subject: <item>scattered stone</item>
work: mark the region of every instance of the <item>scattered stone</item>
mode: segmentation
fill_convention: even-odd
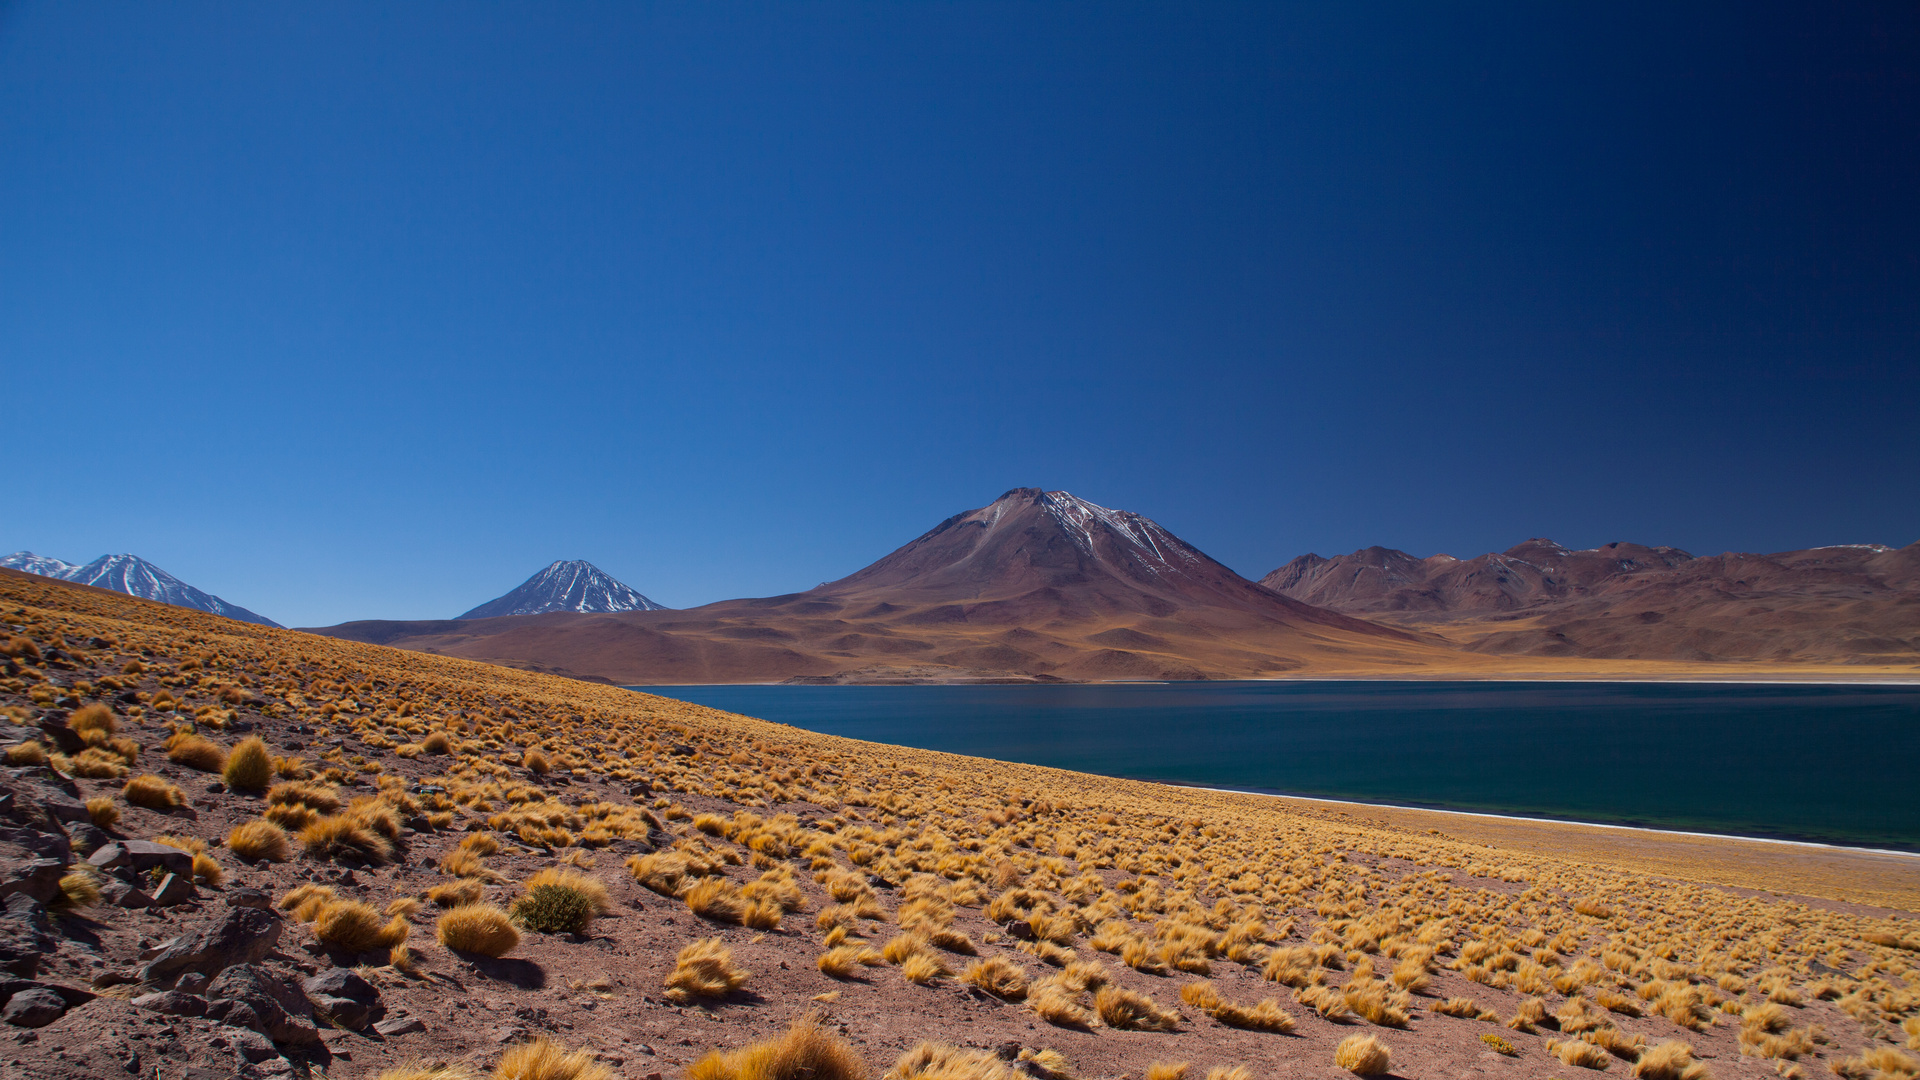
[[[0,1013],[0,1019],[14,1026],[28,1028],[39,1028],[50,1024],[64,1015],[68,1007],[66,1000],[51,988],[37,987],[11,996]]]
[[[190,994],[203,995],[211,980],[208,975],[198,972],[189,972],[180,976],[175,984],[174,989]]]
[[[87,856],[112,841],[112,837],[89,821],[75,825],[68,830],[73,848],[83,856]]]
[[[390,1037],[424,1031],[427,1026],[418,1018],[407,1016],[401,1016],[387,1019],[374,1024],[374,1030],[383,1036]]]
[[[270,971],[253,963],[226,967],[207,987],[205,995],[208,1000],[207,1017],[238,1026],[250,1027],[267,1035],[277,1043],[306,1047],[319,1041],[309,1001],[293,984]],[[239,1014],[244,1008],[256,1021],[248,1024]]]
[[[33,858],[22,861],[10,861],[0,869],[0,897],[22,894],[42,904],[50,903],[60,892],[60,879],[66,874],[67,862],[51,858]]]
[[[265,892],[252,888],[237,888],[227,893],[226,902],[230,907],[251,908],[270,911],[272,905],[271,897]]]
[[[168,873],[190,875],[192,868],[192,855],[186,851],[166,845],[141,840],[122,840],[102,846],[89,857],[88,862],[100,870],[111,870],[125,867],[137,872],[144,872],[157,867]]]
[[[348,1029],[364,1028],[381,1010],[379,990],[350,968],[335,967],[310,978],[302,984],[317,1013]]]
[[[132,999],[132,1004],[140,1008],[168,1015],[195,1017],[206,1015],[207,1004],[203,999],[176,990],[145,994]]]
[[[109,878],[101,883],[101,896],[104,903],[120,907],[133,909],[150,907],[154,905],[153,897],[129,884],[116,878]]]
[[[197,898],[197,890],[190,877],[181,874],[169,873],[163,879],[153,895],[153,905],[163,907],[177,906]]]
[[[251,908],[227,908],[220,917],[194,933],[171,941],[139,970],[140,981],[155,984],[164,983],[185,972],[197,972],[211,976],[233,965],[255,963],[267,956],[279,941],[284,925],[283,920],[274,912]]]
[[[45,907],[41,902],[24,893],[16,893],[5,897],[4,911],[0,911],[0,970],[31,979],[36,974],[41,957],[52,952],[56,944]]]

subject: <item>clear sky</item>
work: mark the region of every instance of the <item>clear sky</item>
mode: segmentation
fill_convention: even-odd
[[[1920,539],[1920,6],[1884,5],[645,3],[6,4],[0,7],[0,430],[8,450],[0,545],[78,561],[131,550],[196,585],[290,625],[451,615],[506,591],[554,558],[585,558],[671,606],[799,590],[855,570],[954,513],[1030,484],[1145,513],[1250,577],[1311,549],[1329,555],[1372,544],[1467,556],[1543,535],[1577,547],[1624,539],[1710,552]]]

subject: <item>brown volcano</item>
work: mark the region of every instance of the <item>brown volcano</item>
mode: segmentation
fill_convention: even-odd
[[[334,636],[622,683],[778,681],[785,679],[883,681],[1250,677],[1317,670],[1356,672],[1398,670],[1446,661],[1453,653],[1425,637],[1329,611],[1260,588],[1141,515],[1103,508],[1062,491],[1013,489],[986,507],[956,515],[866,569],[800,594],[722,602],[688,610],[550,614],[461,621],[350,623],[317,631]]]
[[[1764,555],[1733,553],[1699,558],[1677,548],[1612,543],[1596,549],[1570,550],[1548,540],[1534,539],[1503,552],[1463,561],[1444,554],[1422,559],[1397,550],[1373,547],[1335,558],[1302,555],[1263,578],[1261,585],[1302,602],[1440,635],[1475,652],[1507,655],[1696,662],[1741,661],[1907,665],[1920,661],[1920,546],[1844,545]]]

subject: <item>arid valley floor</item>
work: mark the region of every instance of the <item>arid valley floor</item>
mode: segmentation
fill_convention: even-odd
[[[0,573],[0,697],[8,767],[0,772],[0,966],[0,1076],[61,1078],[416,1075],[584,1078],[1149,1078],[1329,1077],[1382,1070],[1401,1077],[1915,1076],[1920,1064],[1920,858],[1266,798],[1153,785],[843,740],[586,682],[241,623],[28,575]],[[811,1016],[819,1029],[790,1052],[709,1056],[779,1037]],[[578,1055],[529,1065],[542,1038]],[[1650,747],[1646,767],[1687,775]],[[852,1052],[804,1057],[836,1038]]]

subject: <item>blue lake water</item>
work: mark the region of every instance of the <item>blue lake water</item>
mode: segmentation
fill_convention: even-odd
[[[1622,683],[1323,682],[1319,681],[1010,686],[682,686],[633,688],[833,735],[1116,776],[1236,789],[1855,845],[1920,850],[1920,686]]]

